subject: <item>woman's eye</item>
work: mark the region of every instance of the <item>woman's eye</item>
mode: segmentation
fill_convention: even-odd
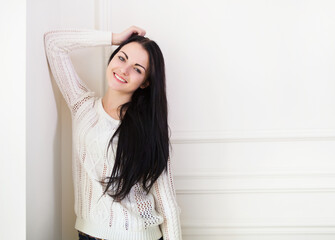
[[[119,59],[122,61],[126,60],[121,56],[119,56]]]
[[[135,68],[135,72],[136,70],[140,75],[141,73],[141,71],[137,68]]]

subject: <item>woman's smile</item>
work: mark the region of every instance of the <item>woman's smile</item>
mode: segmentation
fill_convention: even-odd
[[[117,74],[115,73],[114,72],[114,76],[116,80],[122,83],[127,83],[127,81],[123,78]]]

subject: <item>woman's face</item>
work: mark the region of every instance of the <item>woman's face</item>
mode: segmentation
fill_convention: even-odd
[[[146,79],[148,74],[149,62],[149,57],[147,52],[138,42],[132,42],[125,45],[119,50],[110,62],[107,68],[106,73],[109,88],[121,92],[128,94],[131,94],[139,88],[139,87],[144,88],[148,86],[148,82]]]

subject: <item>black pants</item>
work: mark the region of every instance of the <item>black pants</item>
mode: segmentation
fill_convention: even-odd
[[[78,231],[79,239],[80,240],[101,240],[98,238],[92,237],[82,232]],[[163,237],[159,238],[161,239],[157,239],[159,240],[163,240]]]

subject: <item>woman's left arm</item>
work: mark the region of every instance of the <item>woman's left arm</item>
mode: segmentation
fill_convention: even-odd
[[[162,232],[164,240],[181,240],[182,236],[180,220],[180,216],[181,210],[178,205],[176,199],[176,194],[173,181],[173,176],[171,170],[170,161],[170,157],[168,160],[167,170],[162,173],[153,186],[152,191],[157,201],[157,211],[164,217],[164,222],[160,225]]]

